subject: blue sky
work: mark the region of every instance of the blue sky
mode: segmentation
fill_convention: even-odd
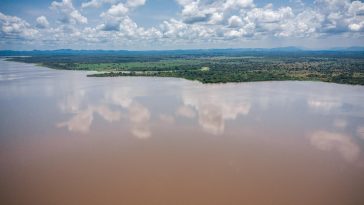
[[[37,49],[59,49],[63,48],[80,49],[118,49],[141,50],[215,48],[273,47],[296,46],[315,49],[335,47],[364,46],[364,1],[338,0],[291,0],[285,1],[255,0],[54,0],[16,0],[0,0],[0,49],[28,50]]]

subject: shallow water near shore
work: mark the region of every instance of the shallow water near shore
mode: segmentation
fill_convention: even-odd
[[[317,82],[263,82],[216,84],[203,84],[182,79],[137,77],[87,78],[86,72],[54,70],[33,65],[0,60],[0,204],[50,204],[54,205],[93,204],[199,204],[302,204],[321,205],[364,204],[364,86],[356,86]]]

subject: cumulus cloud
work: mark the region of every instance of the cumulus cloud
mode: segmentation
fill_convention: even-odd
[[[74,24],[78,23],[82,24],[86,24],[88,21],[86,17],[81,15],[81,13],[73,7],[72,0],[62,0],[61,2],[53,1],[51,4],[50,8],[55,11],[56,11],[62,15],[61,19],[59,20],[63,23],[68,24]]]
[[[146,0],[128,0],[126,4],[128,7],[138,7],[144,5],[146,2]]]
[[[154,27],[147,29],[142,28],[144,27],[139,27],[128,15],[130,11],[137,7],[144,5],[146,1],[144,0],[129,0],[125,3],[118,3],[113,5],[105,12],[101,13],[100,17],[102,17],[105,22],[97,26],[98,29],[104,31],[118,31],[118,37],[124,37],[128,39],[139,39],[143,40],[148,39],[161,38],[161,32]]]
[[[162,25],[160,27],[162,34],[164,38],[180,40],[195,41],[195,40],[212,39],[216,36],[216,31],[212,28],[198,24],[187,24],[181,21],[174,19],[172,19],[168,21],[164,21]]]
[[[36,21],[37,22],[36,26],[39,28],[45,28],[49,27],[49,23],[46,17],[45,16],[41,16],[37,18]]]
[[[272,5],[269,5],[263,8],[255,8],[246,13],[246,16],[247,20],[253,21],[258,23],[259,24],[271,23],[275,23],[288,19],[292,18],[294,15],[291,8],[289,7],[283,7],[276,10],[272,10]]]
[[[234,45],[252,40],[296,39],[296,43],[303,39],[324,39],[331,36],[336,36],[353,40],[362,38],[364,29],[364,5],[363,1],[337,0],[317,0],[310,4],[304,4],[300,1],[294,1],[286,5],[277,6],[272,4],[256,5],[253,0],[175,0],[181,7],[180,11],[174,16],[148,28],[139,25],[130,17],[139,9],[135,9],[146,4],[146,0],[90,0],[82,2],[81,9],[98,8],[100,15],[92,19],[92,24],[87,27],[82,27],[77,24],[87,24],[88,19],[75,8],[71,0],[58,0],[51,3],[50,8],[60,15],[59,19],[63,24],[56,27],[43,16],[38,17],[34,26],[17,17],[9,18],[2,14],[2,35],[15,36],[24,38],[38,34],[42,36],[43,41],[52,42],[67,43],[73,40],[82,41],[97,46],[101,43],[111,45],[129,42],[132,45],[148,45],[152,42],[171,47],[178,44],[187,46],[192,45],[226,45],[225,42],[234,42]],[[105,4],[111,5],[104,11]]]
[[[103,17],[107,17],[110,19],[124,17],[127,15],[130,10],[143,5],[145,4],[146,0],[129,0],[125,3],[122,3],[120,2],[116,4],[113,4],[107,11],[102,13],[100,16]],[[94,4],[96,4],[95,2]]]
[[[325,20],[322,24],[322,32],[330,33],[337,33],[351,31],[361,31],[364,20],[364,15],[363,17],[364,9],[364,3],[360,1],[340,0],[342,1],[334,0],[336,1],[322,0],[318,0],[315,2],[318,8],[317,11],[318,12],[325,16]]]
[[[279,29],[275,35],[277,36],[284,37],[290,37],[294,36],[299,37],[307,37],[316,35],[320,35],[319,31],[323,22],[325,18],[324,15],[321,14],[311,9],[308,9],[296,15],[294,18],[287,21],[281,22],[280,25]]]
[[[123,3],[119,3],[115,5],[112,5],[110,9],[109,9],[105,12],[101,14],[101,17],[121,17],[128,13],[128,9]]]
[[[349,24],[349,29],[352,31],[358,31],[362,30],[363,26],[364,26],[364,22],[359,22],[361,23],[355,23]]]
[[[27,22],[22,19],[15,16],[9,16],[4,14],[0,12],[0,28],[1,26],[0,35],[1,37],[7,39],[31,39],[35,37],[39,32],[34,28]]]
[[[102,0],[89,0],[91,1],[83,2],[81,5],[82,8],[97,8],[101,7],[101,5],[106,1]]]
[[[242,20],[239,16],[234,15],[232,16],[228,19],[228,23],[229,27],[241,27],[243,25],[243,21]]]
[[[223,8],[225,9],[236,8],[247,8],[254,7],[254,5],[253,0],[226,0],[227,1],[223,4]]]
[[[104,4],[113,4],[118,3],[121,1],[119,0],[91,0],[84,2],[81,4],[81,8],[99,8]],[[128,0],[124,5],[127,7],[131,8],[135,8],[144,5],[146,2],[146,0]]]
[[[128,4],[118,3],[118,4],[111,6],[111,8],[99,15],[103,18],[104,22],[97,26],[97,30],[109,32],[115,34],[117,39],[133,40],[137,39],[140,41],[153,41],[161,39],[162,35],[161,31],[154,27],[146,29],[137,25],[137,23],[130,18],[128,14],[130,10]],[[142,5],[140,4],[144,2],[133,2],[133,6]]]
[[[195,0],[176,0],[182,7],[181,15],[184,22],[190,24],[202,22],[208,22],[213,24],[216,23],[220,23],[223,18],[224,14],[228,14],[225,16],[228,16],[231,10],[247,9],[255,6],[254,5],[252,0],[228,0],[224,1],[220,0],[213,1]]]
[[[184,18],[184,22],[189,23],[203,22],[208,20],[215,11],[215,9],[206,9],[204,10],[200,9],[198,5],[200,3],[197,1],[186,4],[185,4],[183,9],[182,11],[182,15]]]
[[[298,3],[298,6],[305,7],[300,9],[294,9],[288,6],[284,6],[279,8],[274,8],[273,4],[268,4],[262,7],[257,7],[252,0],[246,0],[240,1],[236,0],[218,1],[207,1],[179,0],[178,2],[182,7],[181,15],[184,24],[201,24],[205,27],[213,28],[210,24],[216,24],[220,26],[214,26],[214,36],[221,36],[227,39],[235,38],[266,37],[272,36],[277,37],[316,37],[328,34],[332,34],[346,32],[355,32],[362,31],[364,23],[363,19],[364,7],[362,2],[345,0],[337,1],[319,0],[315,1],[313,7],[306,6]]]
[[[220,15],[222,15],[221,11],[217,5],[217,3],[215,2],[206,3],[205,1],[193,0],[177,0],[177,1],[182,7],[181,15],[184,23],[191,24],[210,21],[212,22],[221,20],[222,16]],[[218,2],[219,4],[222,2]]]

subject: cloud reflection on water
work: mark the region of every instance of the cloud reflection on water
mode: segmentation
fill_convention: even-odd
[[[176,115],[188,118],[194,118],[196,115],[195,111],[191,108],[187,106],[180,106],[176,111]]]
[[[62,122],[57,124],[58,127],[67,127],[69,131],[73,131],[77,132],[86,133],[89,131],[91,125],[94,118],[94,113],[96,113],[100,115],[103,119],[109,122],[117,121],[120,120],[120,116],[121,116],[120,112],[115,111],[111,111],[107,106],[101,105],[99,106],[93,107],[95,106],[90,106],[86,109],[85,110],[77,111],[75,115],[70,119],[68,121]]]
[[[167,114],[160,114],[159,117],[160,121],[164,123],[172,124],[175,123],[175,119],[174,116]]]
[[[340,107],[341,105],[340,101],[336,100],[321,98],[316,98],[312,99],[309,99],[308,102],[309,107],[313,109],[321,110],[325,111],[329,111],[336,108]]]
[[[347,127],[347,121],[344,119],[335,119],[334,121],[334,125],[336,128],[343,129]]]
[[[96,96],[93,90],[80,90],[65,97],[59,104],[60,109],[65,113],[73,115],[69,120],[56,124],[60,127],[65,127],[71,132],[88,133],[94,120],[94,114],[98,115],[108,122],[128,123],[131,134],[140,139],[152,137],[152,124],[160,123],[161,126],[179,126],[180,120],[177,124],[175,117],[183,117],[199,125],[204,132],[214,135],[224,135],[227,121],[237,120],[239,116],[251,115],[255,118],[260,119],[262,123],[270,124],[269,118],[265,119],[268,115],[277,115],[276,109],[294,109],[289,112],[296,112],[297,108],[307,109],[307,111],[313,110],[315,115],[336,113],[341,114],[335,117],[332,126],[340,130],[343,134],[326,131],[316,131],[309,139],[310,143],[318,149],[326,151],[337,151],[346,161],[355,161],[359,156],[360,148],[347,132],[350,116],[355,112],[343,110],[343,104],[349,105],[357,109],[361,108],[356,98],[346,98],[344,91],[342,96],[332,96],[331,92],[327,93],[318,91],[314,93],[306,92],[306,88],[298,86],[294,90],[283,86],[273,89],[271,84],[243,84],[209,85],[188,82],[180,85],[179,89],[173,88],[177,98],[181,100],[170,113],[156,109],[149,110],[148,106],[144,105],[142,99],[148,96],[155,99],[155,95],[148,95],[155,92],[156,87],[136,84],[115,86],[106,89],[102,88]],[[316,129],[319,123],[306,121],[308,129]],[[358,128],[357,135],[364,139],[363,129]],[[313,117],[313,114],[296,113],[308,117]],[[156,115],[158,120],[153,121],[152,115]],[[326,126],[322,128],[317,130],[326,130]]]
[[[357,128],[357,133],[359,137],[360,138],[364,140],[364,126],[361,126]]]
[[[249,96],[245,94],[236,95],[236,88],[234,85],[224,86],[204,86],[196,87],[192,89],[187,89],[183,90],[182,97],[183,102],[184,106],[179,108],[176,112],[179,115],[191,118],[194,116],[194,112],[188,107],[193,107],[197,111],[198,121],[200,126],[208,133],[216,135],[220,135],[224,132],[226,120],[232,120],[236,119],[238,115],[246,115],[250,112],[251,104],[249,100]]]
[[[148,109],[144,106],[137,102],[132,102],[128,108],[129,112],[129,117],[131,124],[132,122],[131,130],[132,134],[137,137],[141,139],[145,138],[149,138],[151,135],[150,127],[149,123],[150,119],[150,113]]]
[[[123,86],[125,87],[120,87],[114,88],[110,90],[107,90],[104,95],[104,98],[106,102],[117,105],[123,108],[128,108],[132,103],[135,99],[137,97],[143,96],[145,95],[145,91],[138,86],[137,88],[127,87]]]
[[[107,90],[102,96],[101,98],[95,99],[91,97],[89,92],[82,90],[72,93],[59,103],[59,108],[65,113],[69,113],[74,115],[69,120],[57,124],[58,127],[67,127],[68,131],[83,133],[88,133],[94,119],[94,114],[98,114],[105,120],[109,122],[120,121],[121,119],[121,111],[114,111],[109,108],[112,106],[116,106],[123,109],[126,109],[128,114],[128,119],[131,125],[130,130],[131,133],[138,138],[147,138],[151,136],[150,125],[149,126],[151,112],[143,105],[135,100],[136,97],[141,96],[143,92],[138,92],[128,87],[121,87],[110,90]]]
[[[151,115],[149,109],[140,103],[135,100],[136,97],[145,96],[145,90],[140,88],[140,87],[133,89],[130,87],[121,87],[108,90],[105,94],[105,99],[107,102],[128,110],[129,121],[131,124],[131,133],[138,138],[142,139],[151,137],[150,122],[150,117]]]
[[[351,137],[345,134],[326,131],[324,130],[320,130],[322,131],[317,131],[310,135],[309,138],[311,144],[318,149],[324,151],[335,151],[339,153],[344,159],[350,162],[352,162],[356,161],[359,157],[360,152],[360,148],[351,138]]]

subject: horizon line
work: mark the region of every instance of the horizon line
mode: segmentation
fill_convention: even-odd
[[[263,50],[282,49],[291,49],[299,51],[327,51],[344,50],[356,48],[354,49],[360,49],[357,51],[364,51],[364,46],[354,46],[342,47],[320,48],[308,48],[296,46],[286,46],[282,47],[246,47],[234,48],[230,47],[224,48],[197,48],[175,49],[147,49],[143,50],[131,49],[73,49],[69,48],[49,49],[43,49],[21,50],[16,50],[8,49],[0,50],[0,52],[8,51],[19,52],[24,52],[45,51],[63,51],[61,50],[68,51],[110,51],[117,52],[115,51],[137,52],[149,52],[170,51],[188,51],[209,50],[241,50],[245,49],[249,50],[250,49],[254,50],[255,49],[259,50],[259,49]]]

